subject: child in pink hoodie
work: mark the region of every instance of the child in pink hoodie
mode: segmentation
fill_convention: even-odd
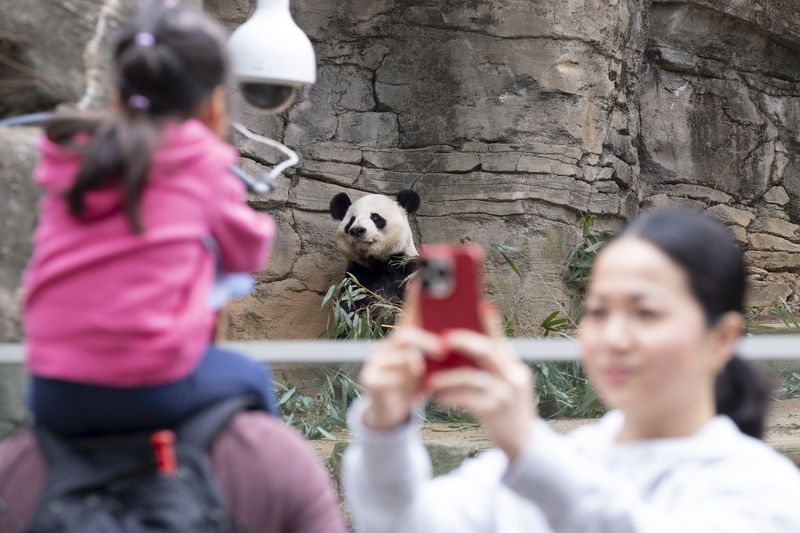
[[[62,116],[49,123],[34,178],[45,189],[32,257],[24,278],[27,364],[31,377],[30,405],[38,423],[69,436],[170,426],[196,410],[225,397],[250,393],[256,395],[267,409],[275,411],[270,375],[264,366],[212,345],[215,313],[209,302],[217,265],[228,272],[255,272],[266,263],[275,232],[274,220],[251,210],[244,201],[244,185],[228,170],[238,157],[235,149],[220,139],[227,134],[225,41],[223,31],[199,11],[161,5],[146,11],[120,33],[113,50],[117,108],[106,116]]]

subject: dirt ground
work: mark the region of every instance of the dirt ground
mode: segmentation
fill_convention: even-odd
[[[800,399],[791,399],[774,402],[771,411],[765,440],[776,449],[791,459],[800,467]]]
[[[768,428],[766,434],[766,441],[776,449],[791,459],[800,467],[800,399],[779,400],[773,403],[768,422]],[[479,426],[460,423],[430,423],[425,425],[423,432],[423,438],[427,441],[459,441],[473,443],[482,448],[490,446],[483,430]],[[581,425],[592,422],[590,419],[550,420],[551,426],[559,432],[566,432]],[[320,457],[324,460],[330,457],[336,442],[321,439],[310,442]],[[337,439],[348,440],[349,436],[345,430],[334,433]]]

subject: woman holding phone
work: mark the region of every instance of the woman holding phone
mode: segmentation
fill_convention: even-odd
[[[343,482],[358,532],[438,532],[757,533],[800,532],[800,473],[791,463],[761,441],[768,396],[766,384],[752,368],[733,354],[745,323],[742,315],[747,281],[741,251],[723,226],[700,214],[676,210],[658,210],[640,215],[600,253],[593,267],[579,334],[585,371],[610,412],[599,421],[561,437],[538,418],[534,405],[532,373],[505,342],[498,313],[487,302],[479,306],[485,334],[458,329],[439,336],[420,329],[419,286],[412,286],[404,316],[393,333],[366,364],[360,377],[367,394],[352,406],[349,425],[356,439],[343,458]],[[426,395],[442,405],[467,410],[479,419],[496,446],[447,475],[432,479],[430,461],[421,441],[415,412]],[[463,367],[435,372],[421,386],[425,372],[424,357],[435,359],[452,350],[471,358],[479,368]]]

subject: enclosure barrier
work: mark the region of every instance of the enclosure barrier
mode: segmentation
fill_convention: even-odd
[[[248,356],[255,360],[272,364],[281,363],[328,364],[339,363],[356,363],[365,360],[374,350],[379,341],[335,340],[270,340],[266,341],[223,342],[221,346],[238,352]],[[766,335],[746,336],[740,343],[737,353],[745,359],[771,361],[800,359],[800,335]],[[581,358],[577,340],[563,338],[543,339],[524,338],[508,339],[519,355],[526,361],[572,361]],[[23,345],[19,343],[0,343],[0,365],[20,365],[24,359]]]

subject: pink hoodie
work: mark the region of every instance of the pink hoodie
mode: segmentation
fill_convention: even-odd
[[[238,159],[235,149],[218,138],[199,121],[193,120],[166,127],[152,162],[140,208],[143,232],[134,234],[123,211],[120,188],[94,190],[85,195],[86,219],[77,219],[70,214],[62,193],[74,182],[81,158],[44,138],[40,142],[41,157],[34,178],[45,189],[38,226],[34,236],[34,253],[24,276],[27,362],[29,371],[36,376],[102,385],[129,387],[163,384],[181,379],[193,371],[210,342],[215,318],[208,301],[215,270],[215,260],[202,241],[212,235],[220,250],[222,267],[228,272],[255,272],[266,263],[276,229],[273,218],[256,213],[244,203],[244,186],[227,168]]]

